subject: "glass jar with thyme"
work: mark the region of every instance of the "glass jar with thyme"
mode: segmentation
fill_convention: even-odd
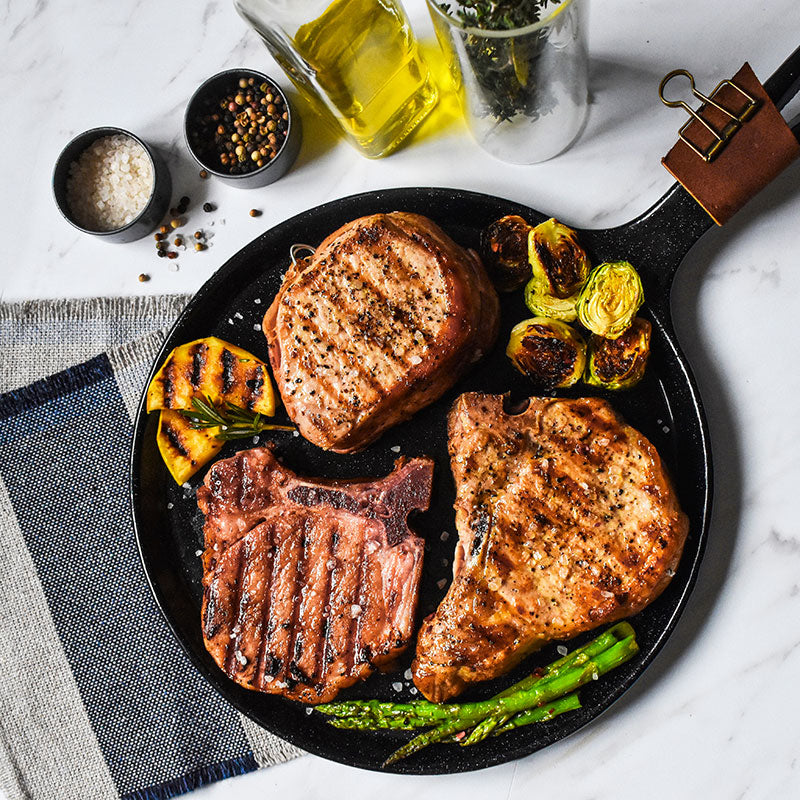
[[[479,145],[496,157],[513,163],[528,164],[547,160],[569,147],[581,130],[586,114],[588,90],[588,58],[586,45],[585,0],[427,0],[437,37],[447,60],[469,128]]]

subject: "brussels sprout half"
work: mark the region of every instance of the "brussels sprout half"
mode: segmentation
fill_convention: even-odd
[[[537,316],[546,317],[566,322],[574,322],[577,318],[577,312],[576,305],[579,293],[564,299],[555,297],[544,291],[535,279],[531,279],[525,287],[525,302],[529,310]]]
[[[584,380],[588,384],[612,390],[625,389],[630,388],[640,381],[644,374],[650,351],[651,325],[647,320],[636,318],[627,330],[615,339],[610,339],[593,334],[590,338],[588,346],[588,358]]]
[[[613,339],[622,334],[629,326],[644,300],[643,288],[640,277],[632,265],[625,261],[603,263],[594,269],[580,293],[577,304],[578,319],[591,332],[603,337]]]
[[[586,359],[586,345],[581,336],[567,324],[555,319],[543,317],[536,317],[521,322],[512,329],[506,353],[518,370],[544,388],[548,389],[569,387],[579,380],[584,371]]]
[[[481,255],[493,282],[500,291],[512,291],[518,289],[530,278],[531,270],[528,260],[528,236],[531,226],[520,216],[508,215],[492,223],[481,234]]]
[[[590,262],[586,253],[578,243],[576,231],[551,218],[531,229],[528,238],[528,256],[534,280],[544,292],[560,299],[565,299],[577,293],[585,283],[591,268]]]

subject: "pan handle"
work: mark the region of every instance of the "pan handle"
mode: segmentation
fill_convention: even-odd
[[[676,182],[654,205],[634,220],[620,227],[606,231],[611,241],[630,245],[630,252],[637,252],[637,257],[659,265],[657,272],[657,290],[667,296],[675,274],[687,252],[714,223],[710,217],[682,186]],[[764,84],[764,88],[778,109],[782,109],[800,90],[800,46],[781,65]],[[800,141],[800,113],[787,124]]]

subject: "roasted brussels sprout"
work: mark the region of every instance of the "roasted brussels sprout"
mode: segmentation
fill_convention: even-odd
[[[535,279],[531,279],[525,287],[525,302],[529,310],[535,315],[555,319],[566,322],[574,322],[577,318],[577,312],[576,305],[579,293],[565,299],[555,297],[542,289]]]
[[[531,270],[528,260],[528,236],[531,226],[520,216],[508,215],[491,224],[481,234],[481,254],[494,284],[501,291],[512,291],[521,287],[530,278]]]
[[[604,263],[595,268],[580,293],[577,304],[578,320],[591,332],[603,337],[613,339],[622,334],[630,325],[644,299],[643,287],[639,275],[630,263],[624,261]]]
[[[544,317],[536,317],[521,322],[512,329],[506,352],[516,368],[542,387],[547,389],[567,387],[577,382],[583,374],[586,357],[586,345],[581,336],[570,326],[558,320]]]
[[[591,267],[587,254],[578,243],[576,231],[551,218],[531,229],[528,238],[528,257],[533,275],[533,279],[542,291],[560,299],[565,299],[577,293],[587,280]]]
[[[621,335],[614,339],[610,339],[592,334],[588,344],[588,357],[584,381],[591,385],[613,390],[630,388],[640,381],[644,374],[650,351],[651,325],[648,321],[641,318],[635,318],[630,326]]]

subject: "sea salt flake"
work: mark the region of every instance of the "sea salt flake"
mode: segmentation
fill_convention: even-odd
[[[595,673],[592,673],[592,680],[596,681],[597,680],[599,679],[599,675],[597,672],[593,672]]]
[[[415,355],[410,358],[410,363],[413,365],[418,365],[422,363],[422,359],[419,355]]]
[[[566,646],[562,645],[558,645],[556,648],[557,653],[562,657],[567,655],[568,650]]]
[[[404,673],[403,677],[407,680],[411,680],[412,678],[412,672],[410,668],[404,672]]]
[[[305,710],[306,715],[310,715],[313,713],[313,709],[311,707],[307,707]]]
[[[392,687],[396,692],[400,692],[403,688],[403,684],[400,682],[392,682]]]
[[[253,329],[257,331],[263,330],[262,329],[262,327],[260,323],[257,323],[253,325]]]
[[[360,605],[356,604],[352,604],[350,609],[351,613],[351,618],[356,618],[362,613],[362,609]]]
[[[390,448],[391,451],[395,453],[399,453],[401,449],[402,448],[398,445],[395,445]]]
[[[243,667],[247,665],[248,661],[247,659],[240,651],[236,650],[235,655],[237,662]]]
[[[234,315],[235,318],[240,320],[243,319],[243,315],[239,312],[235,312]]]
[[[437,587],[440,589],[444,588],[447,583],[447,579],[444,579],[444,578],[437,581]]]
[[[410,693],[413,695],[414,695],[418,694],[418,691],[416,687],[412,686],[410,689]]]
[[[665,424],[662,428],[663,432],[665,433],[669,433],[670,431],[670,427],[666,425]]]
[[[258,435],[254,435],[252,438],[252,443],[254,444],[258,444],[260,440],[260,438]]]
[[[292,433],[293,437],[299,437],[299,431],[295,430]]]
[[[255,298],[253,302],[258,305],[259,304],[261,304],[261,298]]]
[[[170,510],[174,508],[174,503],[170,502],[167,505],[167,509]]]
[[[229,325],[234,325],[234,322],[232,318],[228,318],[227,322],[228,322]]]
[[[195,551],[195,556],[198,557],[202,556],[203,552],[203,550],[199,549]]]
[[[449,538],[449,532],[445,531],[443,531],[440,536],[441,541],[447,541]]]

